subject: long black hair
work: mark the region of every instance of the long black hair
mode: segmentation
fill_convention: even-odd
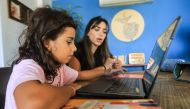
[[[100,60],[102,61],[101,64],[103,65],[108,57],[110,57],[110,52],[108,46],[107,39],[107,35],[109,31],[109,26],[108,21],[100,16],[95,16],[97,17],[92,18],[87,25],[85,29],[85,31],[83,39],[82,38],[84,48],[87,58],[88,63],[92,69],[95,65],[95,61],[92,51],[91,52],[92,43],[89,38],[88,35],[89,31],[94,28],[98,26],[101,22],[104,22],[105,23],[107,27],[106,36],[102,44],[98,47],[97,51],[98,51],[99,58],[103,58]]]
[[[28,24],[28,26],[24,34],[19,37],[19,42],[21,45],[19,48],[19,57],[14,62],[13,60],[12,67],[14,64],[18,64],[21,60],[26,59],[32,59],[38,63],[43,69],[45,74],[46,79],[53,82],[54,79],[57,74],[56,69],[60,67],[62,63],[57,62],[54,58],[53,56],[44,45],[44,41],[49,40],[56,40],[58,36],[61,32],[64,32],[65,27],[73,27],[76,31],[76,24],[72,17],[64,10],[60,10],[52,9],[48,7],[44,7],[42,8],[38,8],[33,12]]]

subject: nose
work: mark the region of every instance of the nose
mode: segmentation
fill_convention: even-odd
[[[102,38],[104,35],[105,34],[101,31],[100,30],[99,34]]]
[[[73,44],[72,51],[75,52],[76,52],[77,48],[76,48],[75,44]]]
[[[100,31],[99,30],[99,34],[101,37],[105,37],[106,35],[104,31],[104,30]]]

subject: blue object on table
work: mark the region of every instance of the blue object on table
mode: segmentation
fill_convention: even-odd
[[[177,63],[182,63],[186,61],[182,59],[165,59],[161,66],[160,70],[162,71],[169,72],[173,72],[173,70],[175,66]]]
[[[190,62],[183,62],[181,63],[177,63],[174,68],[173,73],[174,76],[176,80],[187,81],[185,82],[190,82],[190,75],[189,77],[190,73],[189,75],[190,71]],[[185,76],[182,76],[183,75]]]

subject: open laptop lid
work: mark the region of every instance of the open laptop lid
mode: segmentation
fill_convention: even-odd
[[[178,25],[180,21],[181,17],[180,16],[176,18],[170,25],[158,38],[153,49],[150,57],[149,62],[147,66],[147,70],[145,70],[145,73],[143,79],[144,86],[147,97],[148,97],[151,91],[155,81],[161,65],[167,52],[172,40],[173,40],[174,34]]]

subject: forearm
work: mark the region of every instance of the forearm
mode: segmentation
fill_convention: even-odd
[[[74,92],[75,93],[71,87],[65,86],[61,87],[57,87],[53,86],[53,88],[49,87],[44,95],[44,96],[43,100],[40,101],[44,102],[44,109],[57,109],[65,105],[72,96],[74,96]]]
[[[105,74],[105,68],[102,66],[89,70],[79,71],[78,81],[79,80],[90,80],[101,76]]]
[[[58,87],[47,84],[38,84],[30,82],[26,82],[17,87],[14,94],[16,102],[17,105],[19,109],[57,109],[61,107],[66,104],[70,97],[73,96],[73,89],[67,86],[62,87]]]

